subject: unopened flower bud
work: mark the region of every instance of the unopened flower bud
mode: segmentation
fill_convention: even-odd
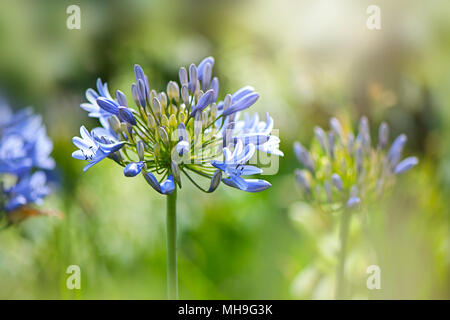
[[[343,183],[339,175],[335,173],[335,174],[332,175],[331,179],[333,184],[339,191],[343,191]]]
[[[145,146],[143,141],[141,140],[139,140],[136,145],[136,148],[138,156],[140,161],[142,161],[144,160]]]
[[[111,128],[115,133],[118,133],[121,129],[121,125],[120,121],[116,115],[112,115],[108,120]]]
[[[210,115],[213,121],[214,120],[215,120],[217,116],[218,109],[216,103],[212,103],[210,111]]]
[[[121,132],[126,133],[128,131],[128,127],[126,123],[125,122],[121,122],[120,125],[120,130]]]
[[[172,128],[176,128],[178,124],[177,121],[175,114],[171,114],[169,118],[169,123]]]
[[[222,176],[222,171],[218,169],[214,172],[214,173],[211,179],[210,188],[209,186],[208,192],[210,193],[216,190],[220,183]]]
[[[154,151],[155,158],[158,158],[159,157],[161,148],[159,143],[157,142],[156,142],[153,147],[153,151]]]
[[[167,106],[168,102],[167,100],[167,96],[165,92],[162,92],[158,94],[158,98],[160,102],[161,108],[161,113],[165,114]]]
[[[161,125],[164,127],[169,128],[169,120],[168,118],[164,113],[161,117]]]
[[[187,85],[183,85],[181,91],[181,96],[184,103],[186,107],[190,106],[189,96],[188,87]]]
[[[144,121],[147,121],[147,114],[144,108],[142,107],[140,107],[139,110],[140,114]]]
[[[167,146],[169,145],[169,140],[168,135],[166,131],[163,127],[159,127],[158,129],[158,133],[160,138],[163,143]]]
[[[179,91],[179,87],[177,83],[173,81],[170,81],[168,84],[167,89],[167,93],[170,101],[171,100],[175,100],[176,103],[179,103],[180,92]]]
[[[155,97],[152,101],[152,109],[155,116],[156,117],[160,118],[161,114],[161,105],[159,100]]]
[[[116,92],[116,98],[119,105],[119,106],[123,106],[127,107],[128,106],[125,94],[122,91],[118,90]]]
[[[194,141],[197,142],[198,142],[201,136],[203,125],[202,114],[201,112],[197,112],[195,115],[194,126]]]
[[[150,113],[148,113],[147,116],[147,121],[149,128],[153,131],[155,130],[156,126],[156,122],[154,116]]]
[[[178,118],[180,123],[184,123],[186,119],[186,115],[184,111],[180,111],[178,115]]]
[[[382,122],[379,128],[379,139],[378,144],[379,148],[383,150],[384,149],[387,147],[389,136],[389,127],[386,122]]]
[[[198,79],[197,69],[195,65],[193,64],[191,64],[189,68],[189,89],[191,93],[194,93],[196,91]]]
[[[133,99],[136,105],[136,106],[140,106],[139,97],[137,87],[135,83],[134,82],[131,86],[131,90]]]
[[[212,64],[208,63],[207,62],[203,69],[202,82],[202,89],[205,91],[209,89],[211,79],[212,71]]]
[[[182,67],[179,70],[179,76],[180,82],[182,86],[188,84],[188,77],[186,68]]]
[[[228,93],[225,97],[223,107],[223,111],[227,110],[231,105],[232,101],[232,96],[229,94]]]

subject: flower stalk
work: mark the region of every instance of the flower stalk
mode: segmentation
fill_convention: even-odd
[[[178,300],[178,292],[177,269],[177,218],[176,207],[177,189],[175,186],[173,193],[167,196],[166,234],[167,238],[167,291],[169,300]]]
[[[336,286],[335,299],[345,299],[347,287],[345,277],[345,271],[346,253],[349,231],[351,216],[351,212],[349,208],[344,208],[342,212],[339,235],[340,243],[340,249],[339,253],[337,269],[336,278]]]

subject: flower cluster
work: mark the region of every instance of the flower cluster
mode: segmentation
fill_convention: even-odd
[[[162,194],[171,194],[177,186],[181,187],[181,173],[204,192],[213,192],[222,180],[226,185],[250,192],[259,192],[271,186],[267,181],[259,179],[248,179],[242,177],[262,173],[261,169],[249,163],[257,151],[282,156],[279,146],[279,138],[271,134],[273,127],[273,120],[267,113],[265,120],[260,120],[257,114],[252,117],[246,113],[240,120],[240,113],[254,104],[260,96],[253,88],[248,86],[224,97],[223,101],[218,101],[219,91],[219,79],[211,75],[214,62],[213,57],[207,57],[198,66],[191,64],[188,69],[182,67],[179,71],[179,82],[173,81],[168,82],[166,91],[158,92],[150,88],[148,79],[143,70],[138,64],[134,68],[136,80],[131,86],[131,94],[136,108],[131,107],[124,93],[117,89],[114,99],[110,94],[107,85],[98,78],[97,91],[89,88],[86,92],[87,103],[80,104],[82,108],[89,112],[90,117],[98,118],[102,126],[89,131],[82,125],[80,132],[81,137],[73,137],[73,143],[80,149],[72,153],[73,158],[88,161],[84,171],[107,157],[124,167],[124,176],[133,177],[141,173],[150,186]],[[208,178],[209,184],[206,188],[199,185],[193,175]]]
[[[331,118],[330,123],[331,131],[325,132],[320,126],[314,129],[315,139],[309,151],[297,141],[294,145],[294,152],[304,169],[296,171],[296,180],[301,187],[306,197],[324,206],[328,205],[332,209],[344,206],[351,207],[357,206],[363,201],[380,196],[385,188],[392,184],[396,175],[406,172],[418,163],[418,159],[414,157],[408,157],[401,161],[402,152],[407,139],[404,134],[399,135],[388,150],[389,128],[386,123],[382,123],[379,128],[378,146],[372,148],[368,121],[366,117],[361,117],[359,124],[359,129],[356,139],[352,131],[345,131],[337,118]]]
[[[46,174],[44,170],[49,170],[54,168],[55,164],[54,160],[50,156],[53,146],[51,141],[47,136],[45,127],[40,116],[33,114],[32,108],[27,108],[15,113],[4,103],[0,101],[0,210],[0,214],[12,215],[12,213],[21,210],[30,209],[31,204],[40,204],[42,200],[49,192],[49,188],[46,183]]]

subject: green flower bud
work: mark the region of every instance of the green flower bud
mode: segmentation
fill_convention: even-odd
[[[120,132],[121,129],[121,125],[120,121],[116,115],[111,115],[113,116],[109,117],[108,121],[110,125],[112,130],[116,133]]]
[[[180,111],[178,115],[178,119],[180,123],[184,123],[186,119],[186,113],[184,111]]]
[[[156,142],[153,147],[155,158],[158,158],[159,157],[161,148],[159,143],[157,142]]]
[[[123,123],[120,123],[120,131],[124,133],[127,133],[128,131],[127,124],[125,122],[121,122]]]
[[[155,96],[152,101],[152,109],[155,116],[155,117],[160,118],[161,116],[161,105],[159,100]]]
[[[227,94],[224,99],[223,111],[224,111],[230,107],[231,105],[232,100],[232,96],[229,94]]]
[[[167,103],[168,105],[167,96],[165,93],[166,92],[162,92],[158,94],[158,98],[160,102],[161,108],[161,112],[162,114],[166,113]]]
[[[167,128],[169,128],[170,124],[169,126],[169,120],[168,118],[164,113],[161,117],[161,125]]]
[[[169,140],[168,135],[166,131],[163,127],[159,127],[158,129],[158,133],[160,138],[163,143],[167,146],[169,145]]]
[[[170,81],[168,84],[167,89],[167,93],[170,101],[175,100],[175,101],[177,104],[179,103],[180,93],[179,87],[177,83],[178,82]]]
[[[148,113],[147,116],[147,121],[149,128],[153,131],[155,130],[156,126],[156,122],[154,116],[150,113]]]
[[[210,111],[210,115],[212,122],[215,118],[216,120],[218,110],[217,107],[216,103],[212,103]]]
[[[147,114],[143,107],[140,107],[139,109],[141,117],[143,118],[143,120],[147,122]]]
[[[136,145],[137,153],[140,161],[143,161],[144,159],[145,146],[143,141],[141,140],[139,140]]]
[[[171,114],[169,118],[169,123],[172,128],[176,128],[178,125],[178,124],[175,114]]]

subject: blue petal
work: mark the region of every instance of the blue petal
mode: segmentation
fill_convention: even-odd
[[[216,190],[220,183],[222,175],[222,171],[220,170],[216,170],[213,175],[211,179],[210,188],[209,186],[208,192],[210,193]]]
[[[144,163],[142,162],[131,162],[133,163],[129,163],[124,169],[124,175],[128,177],[133,177],[139,174],[141,171],[144,165]]]
[[[13,211],[14,210],[26,204],[27,203],[26,198],[22,195],[18,195],[14,197],[6,204],[5,208],[7,212]]]
[[[258,179],[246,179],[245,181],[247,185],[248,186],[244,189],[239,188],[232,179],[223,178],[222,180],[226,185],[243,190],[243,191],[252,192],[258,192],[263,191],[271,187],[270,183],[264,180]]]
[[[203,79],[203,70],[206,65],[206,64],[210,64],[212,69],[214,62],[214,58],[210,56],[202,60],[199,64],[197,68],[198,72],[198,80],[202,81]]]
[[[137,82],[137,90],[139,101],[141,106],[145,108],[146,104],[146,89],[145,85],[144,80],[140,79]]]
[[[261,145],[269,141],[270,137],[269,135],[257,133],[248,133],[244,134],[240,134],[236,137],[234,139],[234,143],[237,143],[238,139],[242,141],[244,145],[253,144],[257,146]]]
[[[233,97],[233,102],[231,106],[223,112],[223,115],[226,116],[248,108],[252,105],[257,101],[259,97],[258,93],[254,92],[247,95],[237,101]]]
[[[127,100],[125,95],[122,91],[118,90],[116,92],[116,98],[119,105],[120,106],[122,106],[127,107],[128,105]]]
[[[190,115],[191,117],[195,116],[196,112],[200,112],[204,110],[212,101],[214,94],[214,90],[210,89],[211,90],[206,91],[200,98],[197,104],[193,109]]]
[[[120,118],[132,125],[136,125],[137,123],[135,118],[132,112],[129,108],[120,106],[118,109],[118,113]]]
[[[403,149],[404,146],[407,140],[407,138],[405,134],[401,134],[395,139],[390,148],[387,156],[390,162],[392,167],[394,167],[398,162],[400,160]]]
[[[408,171],[413,167],[418,164],[418,160],[417,157],[408,157],[397,164],[394,170],[395,175],[396,174],[400,174]]]
[[[178,142],[176,146],[176,150],[179,155],[182,156],[184,154],[188,154],[190,150],[190,146],[188,141],[183,140],[179,142]]]
[[[234,183],[237,188],[242,190],[245,191],[247,190],[248,186],[249,185],[245,182],[247,181],[241,177],[237,175],[230,175],[230,180]]]
[[[236,170],[239,175],[249,175],[260,174],[264,171],[262,169],[255,166],[249,165],[241,165]]]
[[[77,150],[72,153],[72,157],[79,160],[86,160],[86,157],[82,151],[83,150]]]
[[[163,194],[170,195],[175,189],[174,177],[173,175],[169,175],[169,176],[166,180],[161,183],[161,193]]]
[[[342,191],[343,189],[343,183],[339,175],[335,173],[335,174],[332,175],[331,178],[333,184],[338,190]]]
[[[104,83],[104,85],[99,77],[97,80],[97,89],[101,97],[110,98],[110,95],[108,89],[107,83]]]
[[[194,92],[196,91],[197,82],[198,78],[198,72],[197,67],[193,64],[191,64],[189,68],[189,83],[188,88],[189,86],[189,91],[193,93]]]
[[[135,64],[134,66],[134,70],[136,79],[136,81],[140,80],[145,81],[145,74],[142,68],[139,64]]]
[[[156,177],[150,172],[145,172],[144,175],[144,177],[148,184],[152,187],[158,192],[161,193],[161,186],[160,186],[158,181]]]
[[[307,149],[302,146],[299,142],[295,142],[294,145],[294,152],[299,162],[306,168],[312,172],[314,172],[314,164],[312,159]]]
[[[147,172],[143,174],[148,184],[153,187],[156,191],[162,194],[169,195],[175,190],[175,184],[173,175],[169,175],[169,177],[164,181],[160,184],[159,183],[155,176],[151,173]]]
[[[213,94],[212,102],[216,102],[218,97],[219,89],[219,81],[217,77],[214,77],[211,82],[210,88],[213,90],[214,90],[214,96]]]
[[[227,167],[227,165],[225,163],[217,161],[218,160],[212,160],[211,162],[211,166],[212,165],[217,168],[223,171],[225,171]]]
[[[102,156],[97,158],[90,162],[83,168],[83,172],[85,172],[94,165],[96,164],[105,158],[106,158],[106,155]]]
[[[97,99],[97,104],[104,110],[112,114],[118,115],[118,105],[115,101],[105,98],[101,97]]]
[[[347,202],[347,207],[352,208],[360,204],[361,201],[359,197],[350,197],[348,201]]]
[[[121,141],[121,142],[112,143],[106,144],[108,143],[104,143],[98,142],[98,144],[101,150],[106,153],[109,154],[113,152],[115,152],[122,148],[125,143],[126,143],[125,141]]]
[[[238,101],[244,97],[245,96],[254,92],[254,88],[250,86],[246,86],[238,90],[234,93],[233,93],[232,97],[234,101]]]

